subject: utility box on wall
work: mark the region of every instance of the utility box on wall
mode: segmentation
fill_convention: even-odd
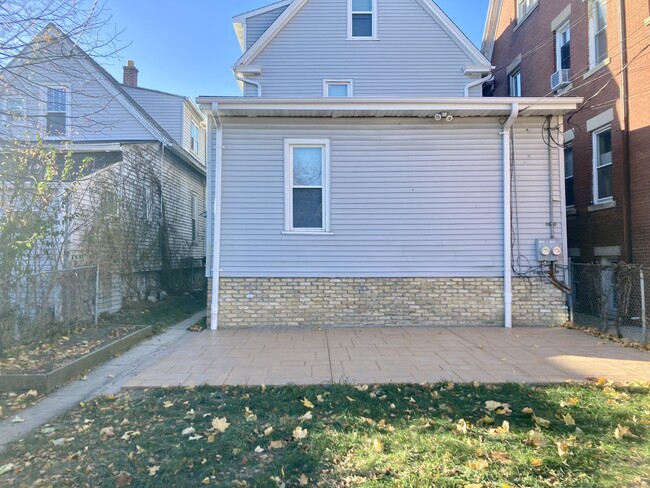
[[[561,240],[547,239],[545,240],[536,240],[537,260],[541,262],[556,262],[562,259],[563,251],[562,244]]]

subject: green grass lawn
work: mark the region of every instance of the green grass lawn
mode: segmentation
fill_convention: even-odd
[[[158,389],[102,398],[79,406],[24,440],[10,447],[0,458],[0,486],[163,486],[290,487],[294,486],[363,487],[614,487],[649,486],[650,480],[650,389],[648,385],[615,386],[602,381],[583,386],[460,385],[318,386],[311,387]]]

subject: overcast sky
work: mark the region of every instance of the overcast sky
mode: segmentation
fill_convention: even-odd
[[[118,80],[122,82],[122,66],[128,59],[133,59],[139,70],[139,85],[145,87],[192,97],[203,95],[240,96],[241,92],[231,73],[231,67],[242,54],[232,26],[232,16],[272,3],[272,0],[106,0],[107,8],[117,29],[125,31],[120,35],[121,45],[126,46],[112,66],[105,66]],[[487,8],[488,0],[438,0],[438,4],[465,33],[475,45],[480,46]]]

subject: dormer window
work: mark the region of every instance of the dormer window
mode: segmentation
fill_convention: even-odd
[[[377,0],[348,0],[348,9],[349,13],[348,26],[348,39],[376,39],[377,35]]]
[[[324,80],[324,97],[352,97],[352,80]]]

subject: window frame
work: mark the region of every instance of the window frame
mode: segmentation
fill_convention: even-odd
[[[347,15],[348,19],[347,26],[347,40],[378,40],[377,29],[378,22],[377,21],[377,0],[372,0],[372,11],[353,11],[353,0],[348,0],[347,9]],[[370,14],[372,17],[372,36],[353,36],[353,14]]]
[[[566,208],[569,209],[575,208],[575,187],[574,164],[574,151],[573,142],[571,141],[564,146],[564,154],[565,168],[564,177],[566,204]],[[566,168],[566,154],[569,149],[572,155],[571,174],[572,175],[568,175]],[[568,201],[568,197],[567,184],[570,179],[573,189],[572,193],[574,202],[570,205]]]
[[[568,33],[568,38],[569,48],[570,50],[571,34],[571,30],[570,21],[568,20],[558,27],[555,32],[556,36],[556,47],[555,51],[556,71],[559,71],[563,69],[571,69],[571,65],[569,68],[562,68],[562,47],[566,44],[560,44],[561,37],[563,33]],[[569,55],[569,64],[571,63]]]
[[[516,4],[517,14],[517,22],[520,23],[524,21],[537,6],[539,4],[539,0],[517,0],[517,6]]]
[[[62,140],[70,137],[70,129],[69,119],[71,115],[71,109],[70,90],[68,86],[62,85],[53,85],[44,87],[45,95],[44,99],[45,105],[44,116],[45,122],[44,127],[45,139],[52,140]],[[48,130],[48,117],[50,113],[55,114],[65,114],[65,130],[63,134],[51,134]],[[55,90],[66,94],[65,101],[65,111],[49,111],[49,90]]]
[[[332,235],[330,224],[330,188],[331,154],[331,139],[284,139],[285,184],[285,218],[283,234],[324,235]],[[322,177],[322,226],[319,228],[299,228],[294,227],[293,211],[293,193],[294,189],[293,178],[293,149],[301,147],[309,148],[318,147],[323,148]]]
[[[518,65],[508,72],[509,96],[512,97],[522,97],[522,82],[521,67],[522,66]],[[514,82],[517,78],[519,79],[518,88],[518,94],[515,95],[514,92],[513,87],[517,86]]]
[[[610,142],[612,135],[612,128],[611,124],[608,124],[592,131],[592,150],[593,194],[593,201],[594,205],[612,202],[614,201],[613,192],[613,146],[611,151],[612,157],[610,163],[603,165],[599,165],[600,156],[600,150],[598,137],[602,134],[608,131],[610,132]],[[599,177],[598,170],[610,166],[612,167],[612,195],[600,198],[599,190]]]
[[[588,29],[589,55],[589,68],[593,69],[606,63],[609,58],[608,54],[609,50],[609,43],[607,42],[605,55],[602,59],[598,60],[596,49],[597,49],[596,36],[599,34],[604,32],[607,41],[607,32],[608,27],[607,16],[607,4],[606,0],[588,0],[588,13],[589,25]],[[601,4],[602,6],[605,18],[605,25],[600,31],[596,32],[597,24],[597,12],[596,5]]]
[[[147,222],[153,222],[153,196],[152,187],[149,182],[145,182],[143,185],[144,210],[145,218]]]
[[[4,106],[6,118],[15,120],[18,119],[22,119],[26,117],[27,111],[26,105],[26,101],[25,97],[11,95],[6,97]],[[19,101],[20,105],[20,111],[14,111],[9,108],[10,104],[10,101]]]
[[[198,223],[198,195],[195,193],[191,193],[190,205],[191,219],[191,225],[192,241],[193,243],[198,241],[199,234]]]
[[[190,146],[191,150],[195,155],[199,155],[200,135],[200,130],[198,124],[191,120],[190,127]],[[194,131],[196,131],[196,139],[194,136]]]
[[[323,79],[323,96],[326,98],[349,98],[353,96],[353,80],[349,79]],[[347,96],[343,97],[333,97],[329,95],[329,87],[332,85],[344,85],[348,87],[348,92]]]

